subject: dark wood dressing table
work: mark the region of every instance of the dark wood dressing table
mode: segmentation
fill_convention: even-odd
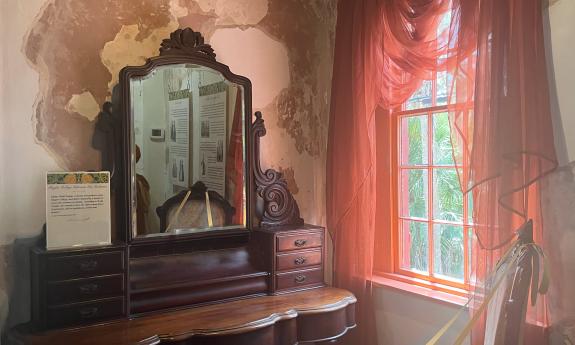
[[[348,291],[327,287],[324,281],[326,251],[325,228],[305,223],[281,173],[271,169],[263,170],[260,164],[260,139],[266,132],[261,112],[251,116],[251,82],[245,77],[233,74],[227,66],[216,61],[215,54],[200,34],[189,29],[178,29],[162,42],[159,56],[150,58],[144,66],[123,68],[111,102],[105,104],[96,124],[94,146],[102,151],[103,169],[112,172],[113,215],[112,245],[53,250],[38,247],[31,251],[32,303],[32,321],[8,330],[8,344],[211,344],[290,345],[321,342],[336,342],[355,326],[355,297]],[[213,225],[211,209],[224,204],[224,224]],[[171,111],[172,101],[180,102],[177,111]],[[195,211],[193,217],[179,214],[187,210]],[[187,223],[199,218],[203,224]],[[164,210],[169,199],[170,213]]]
[[[62,330],[41,332],[30,334],[22,327],[13,331],[10,335],[9,341],[13,344],[74,344],[78,345],[113,344],[123,345],[182,344],[196,345],[203,344],[265,345],[272,344],[297,344],[330,341],[343,336],[347,331],[355,326],[354,315],[355,297],[347,291],[340,289],[326,287],[281,295],[259,297],[151,315],[138,318],[91,326]]]

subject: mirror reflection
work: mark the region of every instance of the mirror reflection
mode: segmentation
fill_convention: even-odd
[[[132,197],[133,236],[205,231],[245,227],[245,159],[244,101],[242,86],[229,81],[220,73],[207,67],[191,64],[158,67],[148,75],[130,80],[131,109],[133,127],[132,148],[133,156]]]

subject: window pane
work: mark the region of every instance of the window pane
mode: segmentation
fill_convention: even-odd
[[[467,228],[468,234],[468,239],[467,246],[468,250],[467,254],[468,258],[468,278],[472,275],[473,259],[472,253],[473,249],[473,244],[475,240],[475,236],[474,232],[472,228]]]
[[[437,72],[436,81],[436,105],[440,106],[443,105],[447,105],[449,100],[450,95],[452,98],[452,104],[456,103],[456,92],[455,85],[453,82],[453,75],[445,71]]]
[[[472,192],[468,192],[466,196],[467,196],[467,206],[468,210],[467,221],[468,224],[473,224],[473,194]]]
[[[401,171],[400,188],[400,214],[405,217],[428,218],[428,172],[424,169],[406,169]]]
[[[453,41],[449,42],[450,32],[458,32],[451,29],[451,24],[452,18],[451,11],[447,11],[441,18],[437,28],[437,37],[438,49],[442,50],[447,52],[447,47],[450,42],[453,46]]]
[[[448,11],[442,16],[437,28],[437,33],[438,37],[442,35],[443,34],[448,35],[448,30],[449,32],[452,17],[451,12],[452,11]]]
[[[476,63],[476,51],[472,55],[462,60],[458,61],[458,67],[455,76],[455,80],[454,82],[456,85],[452,95],[457,95],[458,100],[460,103],[464,101],[473,101],[474,97],[475,89],[473,83],[471,84],[467,83],[468,78],[466,76],[473,70]],[[457,93],[454,91],[457,90]]]
[[[428,118],[427,115],[404,117],[401,120],[400,145],[400,153],[402,165],[418,165],[427,164],[428,152]]]
[[[434,274],[448,279],[463,280],[464,276],[464,252],[463,227],[441,224],[434,224],[433,229],[433,242],[434,268]]]
[[[414,221],[402,220],[402,268],[416,271],[419,273],[428,274],[428,257],[429,251],[428,242],[428,234],[427,223]]]
[[[454,165],[453,154],[450,132],[450,126],[448,112],[433,114],[433,158],[434,164],[445,165]]]
[[[437,168],[433,170],[433,211],[434,219],[458,222],[463,222],[463,197],[456,169],[452,168]]]
[[[419,109],[433,106],[432,105],[432,82],[429,80],[424,80],[419,88],[411,97],[405,104],[405,110]]]

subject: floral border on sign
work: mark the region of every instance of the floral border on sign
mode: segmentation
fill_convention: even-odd
[[[78,184],[101,183],[109,183],[109,173],[105,172],[89,173],[47,173],[47,184]]]

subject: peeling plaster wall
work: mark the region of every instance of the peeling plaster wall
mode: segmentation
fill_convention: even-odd
[[[0,1],[0,18],[1,66],[0,87],[0,230],[0,331],[9,308],[7,296],[14,292],[10,285],[14,280],[12,260],[13,252],[10,244],[17,237],[26,237],[38,234],[44,221],[44,198],[43,171],[60,169],[56,163],[36,141],[33,130],[34,121],[33,116],[39,88],[38,75],[28,64],[21,50],[24,35],[42,5],[41,1],[31,0],[26,2],[26,7],[19,1]],[[26,313],[29,309],[25,303],[19,307],[20,311]]]
[[[0,66],[2,73],[0,80],[1,139],[0,156],[0,305],[0,329],[5,305],[2,295],[14,293],[11,282],[17,280],[13,271],[11,243],[16,239],[38,235],[45,220],[44,211],[45,207],[43,177],[45,171],[100,169],[100,156],[90,145],[94,122],[99,106],[110,97],[110,89],[117,82],[118,72],[124,65],[142,65],[146,57],[156,55],[161,40],[178,27],[190,27],[203,33],[207,41],[213,45],[220,61],[229,65],[232,71],[251,78],[253,86],[254,108],[263,112],[269,134],[263,140],[263,164],[284,172],[306,222],[325,225],[325,168],[329,95],[331,83],[336,6],[336,0],[86,0],[2,0],[0,4],[1,45]],[[22,304],[19,309],[21,319],[26,318],[27,306]]]
[[[32,25],[24,43],[24,52],[31,66],[40,74],[40,90],[35,117],[35,138],[65,170],[97,169],[100,165],[98,153],[90,147],[90,137],[93,129],[96,106],[109,98],[111,88],[117,81],[118,72],[123,66],[143,64],[147,56],[155,55],[161,40],[179,26],[190,26],[200,30],[215,49],[220,61],[229,65],[235,73],[245,75],[252,80],[254,110],[263,110],[269,134],[264,140],[263,163],[279,170],[292,168],[294,177],[290,180],[306,222],[325,224],[324,178],[329,96],[333,55],[333,40],[335,20],[335,0],[293,1],[267,0],[200,0],[196,1],[170,0],[139,2],[135,12],[131,1],[108,0],[101,2],[53,0],[45,5]]]

